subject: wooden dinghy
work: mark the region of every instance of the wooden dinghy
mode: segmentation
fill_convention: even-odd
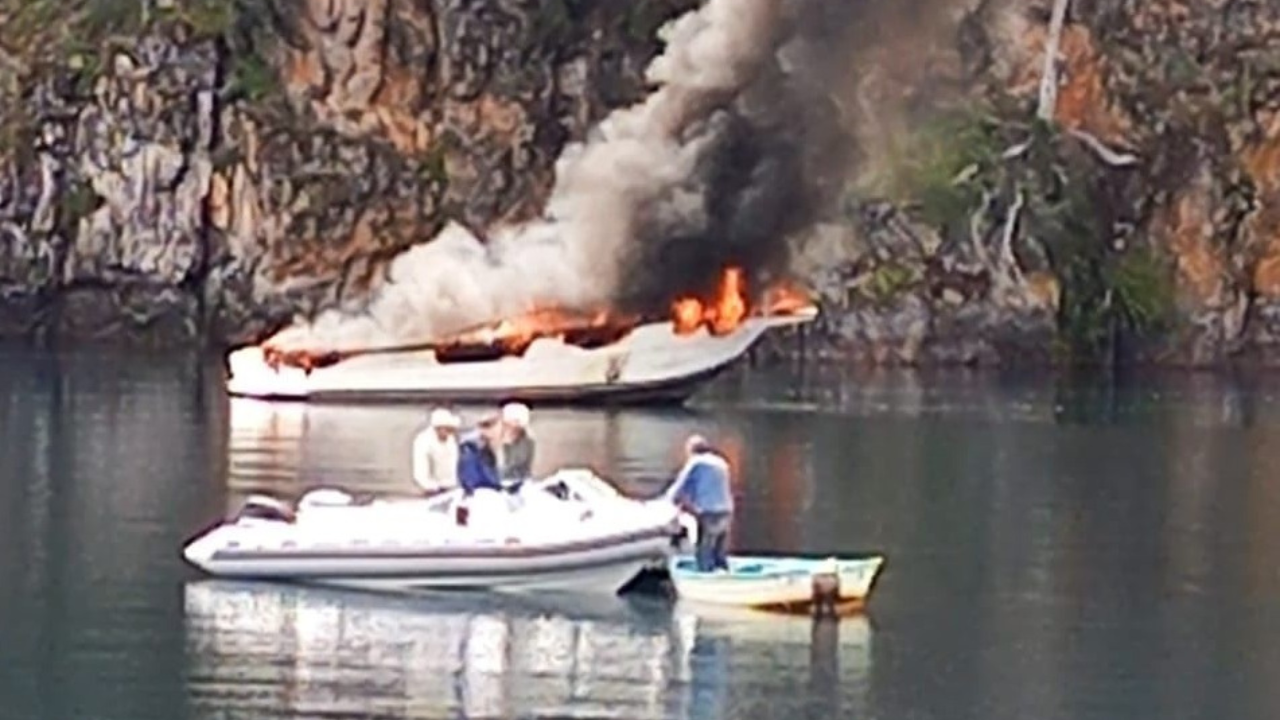
[[[669,560],[669,573],[678,597],[685,601],[774,612],[823,616],[851,615],[862,611],[884,561],[884,557],[810,559],[798,557],[746,556],[729,556],[729,571],[700,572],[692,555],[678,555]]]

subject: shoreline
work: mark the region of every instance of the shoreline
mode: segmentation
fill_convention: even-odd
[[[1138,360],[1109,364],[1101,362],[1052,362],[1018,361],[1002,363],[928,361],[915,363],[869,361],[865,352],[844,353],[827,350],[795,352],[789,338],[775,338],[761,342],[736,361],[726,373],[727,377],[785,372],[799,377],[816,373],[825,377],[836,375],[848,380],[865,380],[891,376],[908,376],[927,380],[989,377],[1055,379],[1111,379],[1121,382],[1136,379],[1207,377],[1252,379],[1280,376],[1280,363],[1273,365],[1246,359],[1230,359],[1211,364]],[[135,343],[119,340],[67,341],[40,341],[0,336],[0,355],[13,356],[29,355],[53,358],[91,355],[98,358],[125,361],[166,358],[224,364],[228,353],[243,344],[232,345],[208,340],[188,343]]]

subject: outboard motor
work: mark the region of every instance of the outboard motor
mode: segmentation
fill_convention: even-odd
[[[296,519],[296,514],[293,508],[286,503],[268,496],[255,494],[247,497],[236,516],[236,520],[244,518],[265,520],[289,523],[293,523]]]

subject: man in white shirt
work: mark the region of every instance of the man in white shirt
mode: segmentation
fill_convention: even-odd
[[[413,475],[415,483],[428,495],[452,489],[458,486],[458,470],[459,450],[457,433],[461,423],[458,416],[444,408],[436,408],[430,415],[429,427],[420,432],[414,439],[412,453]]]

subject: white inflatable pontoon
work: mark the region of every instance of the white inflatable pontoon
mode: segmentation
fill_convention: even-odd
[[[426,499],[378,499],[362,502],[338,490],[314,490],[301,498],[296,507],[262,495],[249,498],[238,514],[188,542],[183,553],[189,563],[216,577],[289,581],[377,591],[406,592],[463,588],[508,591],[541,590],[615,594],[645,569],[664,563],[685,530],[686,519],[669,502],[629,500],[588,470],[566,470],[544,479],[524,483],[517,492],[479,491],[466,500],[458,489]],[[459,505],[465,506],[465,524],[459,524]]]

